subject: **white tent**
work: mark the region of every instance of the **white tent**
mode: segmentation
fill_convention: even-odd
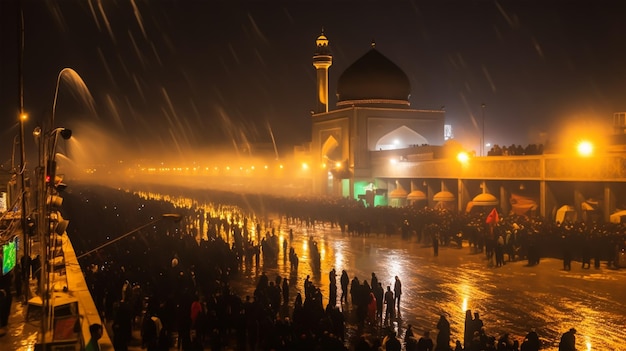
[[[610,215],[610,222],[613,223],[622,223],[623,220],[626,221],[626,214],[626,210],[623,210],[619,211]]]
[[[577,213],[574,207],[568,205],[564,205],[557,210],[556,214],[555,221],[562,223],[566,221],[570,221],[575,222],[577,219]]]

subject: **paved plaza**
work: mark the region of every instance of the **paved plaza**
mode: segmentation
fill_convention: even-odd
[[[571,271],[563,271],[561,260],[545,258],[536,266],[528,267],[526,261],[508,262],[502,267],[497,268],[490,264],[483,253],[474,253],[470,247],[440,247],[438,256],[434,256],[432,248],[419,242],[414,238],[404,240],[397,236],[377,236],[361,237],[342,235],[338,229],[320,225],[310,228],[276,222],[280,241],[289,240],[288,229],[294,229],[294,239],[287,244],[294,248],[301,259],[297,275],[290,274],[289,262],[280,254],[278,264],[259,268],[247,266],[233,284],[233,291],[241,296],[251,295],[259,275],[264,271],[271,280],[277,275],[290,278],[292,297],[303,290],[304,279],[309,274],[313,283],[320,288],[327,303],[329,281],[328,272],[333,268],[340,274],[345,268],[351,279],[356,275],[361,281],[370,279],[372,271],[376,274],[380,282],[393,288],[394,276],[399,276],[403,284],[401,318],[396,321],[401,336],[407,324],[411,323],[418,334],[427,329],[436,334],[436,323],[441,313],[446,313],[451,324],[452,340],[462,339],[466,309],[479,312],[489,335],[497,336],[507,332],[521,342],[525,334],[533,327],[537,330],[546,350],[556,350],[560,335],[574,326],[578,331],[578,348],[582,350],[623,350],[623,330],[626,320],[626,270],[609,269],[603,265],[598,269],[582,269],[580,263],[574,261]],[[39,327],[39,321],[24,321],[25,306],[14,299],[8,334],[0,339],[0,350],[31,350]],[[308,244],[311,237],[317,242],[321,255],[321,268],[318,272],[311,268]],[[136,329],[131,349],[140,350],[139,333]],[[352,305],[341,306],[350,321],[353,315]],[[357,333],[355,323],[348,323],[348,334]]]

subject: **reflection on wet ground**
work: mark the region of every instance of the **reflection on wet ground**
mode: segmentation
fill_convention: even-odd
[[[277,275],[290,278],[291,306],[296,293],[303,291],[304,280],[308,274],[327,300],[329,283],[328,273],[332,268],[336,269],[338,278],[342,270],[346,269],[351,279],[356,276],[369,282],[373,271],[381,283],[392,287],[396,274],[403,282],[403,293],[401,306],[402,319],[398,321],[399,335],[403,335],[406,325],[410,323],[418,335],[427,329],[436,335],[436,324],[441,313],[446,313],[451,326],[452,340],[463,339],[465,311],[469,309],[480,313],[488,334],[497,337],[506,332],[520,342],[531,328],[536,328],[546,350],[557,350],[560,335],[574,326],[577,330],[578,350],[623,350],[626,321],[626,270],[598,269],[581,269],[579,263],[572,263],[572,271],[562,271],[562,261],[554,259],[543,259],[538,266],[528,267],[525,262],[509,262],[499,269],[490,265],[482,253],[473,253],[469,247],[440,247],[438,257],[434,256],[432,248],[417,242],[416,237],[405,241],[398,236],[380,236],[359,237],[343,235],[339,229],[320,225],[308,228],[301,224],[287,223],[281,218],[250,218],[250,233],[259,239],[255,226],[259,221],[276,230],[281,248],[285,239],[301,259],[297,274],[291,274],[289,261],[281,250],[276,263],[261,262],[262,268],[244,266],[244,271],[233,281],[233,290],[241,296],[252,295],[259,276],[264,271],[272,281]],[[9,346],[15,350],[29,350],[37,335],[37,324],[32,322],[10,324],[9,333],[17,344]],[[321,257],[321,270],[312,270],[308,240],[311,236],[317,242]],[[222,207],[219,214],[206,207],[206,213],[231,218],[239,209]],[[23,306],[14,302],[11,320],[23,320]],[[358,332],[352,322],[347,329],[352,336]],[[343,307],[350,317],[353,313],[352,304]],[[293,241],[289,241],[289,229],[294,231]],[[132,346],[131,350],[139,350],[140,346]],[[338,297],[342,289],[338,284]]]
[[[409,322],[419,334],[424,330],[436,331],[436,324],[441,313],[446,313],[451,324],[452,340],[462,340],[466,309],[479,312],[489,335],[498,336],[508,332],[521,343],[530,329],[535,327],[546,350],[557,349],[561,334],[573,327],[577,329],[577,342],[580,350],[617,350],[623,346],[626,320],[626,270],[583,269],[575,263],[571,271],[561,271],[562,261],[554,259],[543,259],[538,266],[528,267],[525,261],[510,262],[499,268],[492,267],[482,253],[473,254],[470,248],[441,247],[436,258],[431,248],[418,243],[416,239],[402,240],[398,236],[388,237],[384,236],[354,237],[343,235],[338,229],[318,226],[314,229],[284,225],[277,232],[282,247],[283,240],[289,240],[288,229],[294,229],[294,241],[287,244],[294,247],[300,258],[299,272],[290,279],[292,296],[301,291],[307,274],[327,298],[329,282],[328,273],[334,267],[339,274],[345,268],[351,279],[355,276],[369,281],[372,272],[376,273],[380,282],[393,288],[394,276],[399,276],[403,284],[402,319],[399,323],[400,333]],[[244,271],[234,288],[241,295],[252,294],[259,272],[253,267]],[[322,259],[320,272],[312,270],[307,253],[307,238],[312,235],[320,248]],[[290,276],[289,261],[283,258],[282,249],[276,266],[263,268],[270,279]]]

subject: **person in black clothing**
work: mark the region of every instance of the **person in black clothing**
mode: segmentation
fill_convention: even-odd
[[[397,314],[395,314],[399,317],[401,316],[400,307],[400,300],[402,293],[402,284],[398,276],[395,276],[394,290],[395,302],[396,300]]]
[[[152,314],[146,313],[143,320],[141,328],[142,348],[146,348],[149,351],[157,350],[159,332],[156,324]]]
[[[348,303],[348,293],[349,277],[346,271],[347,270],[343,270],[340,278],[340,282],[342,291],[341,296],[341,302],[344,303],[342,302]]]
[[[537,351],[540,349],[541,345],[538,335],[534,329],[531,329],[531,330],[526,336],[524,340],[521,345],[520,351]]]
[[[442,314],[437,324],[437,328],[439,331],[437,335],[437,339],[436,346],[435,350],[440,351],[450,351],[450,335],[451,333],[450,328],[450,324],[445,315]]]
[[[562,238],[563,242],[563,269],[567,271],[571,271],[572,251],[572,246],[571,239],[567,234],[563,234],[561,238]]]
[[[100,347],[98,341],[102,337],[103,333],[103,326],[100,324],[96,323],[89,325],[90,339],[88,342],[85,346],[85,351],[99,351]]]
[[[433,351],[433,349],[434,345],[432,340],[430,337],[430,333],[429,331],[425,331],[423,335],[419,340],[417,344],[417,351]]]
[[[402,347],[401,343],[400,342],[396,336],[396,332],[392,330],[387,337],[385,343],[385,350],[388,351],[400,351]]]
[[[385,304],[387,305],[385,314],[384,323],[386,325],[391,322],[392,319],[395,318],[395,310],[394,306],[395,300],[393,292],[390,286],[387,286],[387,291],[385,292],[384,299]]]
[[[6,335],[7,330],[9,317],[11,309],[12,299],[11,285],[12,281],[13,272],[10,272],[4,275],[0,274],[0,336]]]
[[[576,340],[575,335],[577,331],[573,328],[572,327],[569,331],[563,334],[560,340],[559,347],[558,351],[576,351]]]
[[[120,300],[115,306],[112,329],[113,329],[113,343],[116,351],[128,350],[128,345],[132,337],[132,319],[133,317],[129,303],[124,300]]]

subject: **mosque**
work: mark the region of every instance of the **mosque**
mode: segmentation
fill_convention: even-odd
[[[445,111],[416,109],[410,106],[411,87],[407,75],[391,60],[378,50],[373,42],[370,49],[341,73],[336,84],[336,107],[329,107],[329,83],[328,74],[333,59],[328,39],[323,32],[317,39],[312,62],[316,72],[316,110],[312,112],[311,163],[320,167],[312,167],[312,192],[317,195],[338,196],[360,199],[368,206],[404,206],[414,204],[419,206],[442,207],[457,211],[490,210],[495,207],[503,213],[536,215],[557,220],[589,220],[622,221],[626,216],[626,182],[626,148],[622,148],[626,129],[626,113],[615,113],[613,123],[614,133],[603,149],[586,156],[573,152],[550,153],[546,151],[530,154],[475,157],[460,160],[456,157],[462,149],[458,144],[446,141],[444,137]]]

